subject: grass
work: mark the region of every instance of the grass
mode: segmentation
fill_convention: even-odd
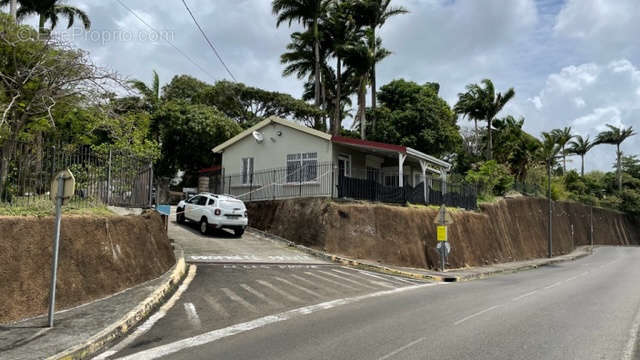
[[[34,198],[16,198],[11,204],[5,203],[0,203],[0,216],[53,216],[55,213],[55,207],[50,199],[46,197],[36,197]],[[91,199],[79,200],[73,199],[63,206],[62,210],[64,214],[79,215],[106,216],[111,216],[115,215],[108,207],[98,201]]]

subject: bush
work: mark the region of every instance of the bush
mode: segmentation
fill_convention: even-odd
[[[478,184],[481,190],[480,196],[487,198],[493,195],[502,195],[511,188],[514,182],[514,178],[510,173],[507,167],[501,164],[498,164],[494,159],[480,164],[476,169],[470,170],[465,178],[466,181],[470,183]]]
[[[619,210],[635,215],[640,214],[640,193],[629,189],[625,189],[621,194],[621,202],[619,206]]]

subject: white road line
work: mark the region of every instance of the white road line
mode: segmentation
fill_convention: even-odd
[[[187,317],[188,319],[195,328],[200,329],[201,327],[201,322],[194,305],[192,304],[194,303],[184,303],[185,313],[186,311]]]
[[[327,278],[314,273],[309,272],[305,272],[305,274],[309,275],[333,284],[339,286],[340,286],[356,291],[360,290],[352,286]]]
[[[502,305],[496,305],[481,311],[468,316],[462,319],[455,322],[454,325],[458,325],[468,320],[473,318],[490,311],[495,309],[501,306]]]
[[[516,297],[511,300],[513,301],[517,301],[521,299],[532,295],[538,292],[535,290],[530,292]]]
[[[392,278],[388,277],[383,277],[378,275],[372,274],[366,271],[360,270],[355,270],[364,275],[384,280],[390,282],[400,282],[409,284],[414,285],[418,284],[417,283],[397,277]]]
[[[260,284],[269,288],[275,292],[279,294],[292,301],[297,302],[303,303],[304,301],[299,298],[284,291],[275,287],[275,286],[265,281],[261,280],[255,280]]]
[[[388,280],[378,277],[381,281],[374,281],[360,275],[355,274],[342,271],[335,269],[333,269],[333,271],[347,276],[351,276],[357,279],[363,280],[373,284],[380,287],[393,288],[397,287],[396,284]],[[394,285],[389,285],[392,284]]]
[[[187,276],[180,286],[169,300],[163,305],[160,308],[156,313],[151,316],[141,325],[134,330],[129,336],[106,351],[92,359],[97,360],[104,360],[114,355],[118,352],[127,347],[140,336],[147,332],[150,328],[154,326],[156,322],[165,316],[167,312],[171,309],[180,298],[182,294],[186,291],[196,274],[196,265],[190,265],[189,267]]]
[[[428,283],[372,293],[355,297],[339,299],[310,306],[303,307],[291,310],[274,315],[267,316],[247,322],[234,325],[225,328],[212,331],[153,348],[149,349],[120,358],[119,360],[150,360],[160,358],[188,348],[191,348],[214,342],[221,339],[276,323],[322,310],[334,308],[338,306],[349,304],[372,298],[438,285],[437,283]]]
[[[550,285],[544,287],[544,289],[550,289],[559,285],[560,285],[566,281],[564,280],[560,281],[559,281]]]
[[[229,318],[231,316],[230,315],[218,301],[214,298],[210,296],[203,296],[203,298],[207,303],[214,311],[220,315],[225,318]]]
[[[401,347],[386,355],[378,359],[379,360],[385,360],[390,358],[407,349],[425,340],[427,338],[423,337],[413,341],[406,345]]]
[[[248,302],[231,290],[227,288],[221,288],[221,289],[225,294],[228,297],[232,300],[242,305],[252,312],[258,312],[257,308],[253,305]]]
[[[341,276],[325,271],[317,271],[320,273],[348,282],[357,286],[369,288],[374,288],[374,286],[369,285],[362,282],[360,282]]]
[[[640,331],[640,307],[639,307],[636,314],[629,333],[629,339],[626,345],[622,356],[622,360],[631,360],[638,357],[636,355],[634,358],[634,348],[635,352],[639,352],[640,348],[636,349],[635,348],[638,343],[638,339]]]
[[[310,280],[294,274],[290,274],[289,276],[303,282],[312,286],[317,286],[317,284]],[[342,291],[340,290],[335,289],[331,287],[325,287],[324,290],[329,291],[335,293],[342,293]]]
[[[317,298],[321,298],[323,296],[311,290],[297,284],[295,284],[285,279],[283,279],[279,277],[273,277],[277,280],[297,289]]]
[[[572,277],[567,279],[564,281],[568,281],[566,282],[574,280],[578,278],[578,276],[574,276]]]
[[[280,307],[283,305],[279,303],[274,301],[258,291],[245,284],[240,284],[240,288],[241,287],[247,291],[252,294],[271,305],[276,307]]]

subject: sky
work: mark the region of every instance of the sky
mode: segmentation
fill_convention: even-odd
[[[576,134],[593,138],[609,124],[640,129],[640,41],[636,39],[640,31],[640,0],[394,0],[393,5],[406,7],[411,13],[390,19],[380,32],[384,45],[393,54],[378,65],[377,80],[379,86],[400,77],[418,83],[439,82],[441,87],[440,94],[451,105],[455,104],[458,93],[463,92],[466,85],[489,77],[500,92],[514,87],[517,95],[498,116],[512,115],[525,118],[525,129],[536,136],[549,129],[571,126]],[[150,82],[152,70],[157,70],[163,84],[178,74],[188,74],[210,83],[229,77],[195,26],[180,0],[123,0],[125,4],[149,24],[157,29],[191,60],[153,33],[117,0],[69,0],[65,2],[85,10],[92,20],[92,29],[87,33],[77,25],[66,31],[63,25],[57,28],[59,35],[88,52],[96,64],[117,71],[123,76]],[[279,58],[297,25],[289,28],[286,23],[277,28],[269,0],[185,0],[237,79],[247,85],[301,96],[303,83],[294,77],[283,77]],[[610,170],[615,159],[615,146],[599,145],[587,155],[586,170]],[[640,135],[626,141],[621,149],[627,154],[640,154]],[[577,157],[568,164],[574,168],[580,167]],[[471,126],[467,120],[460,119],[461,126]],[[36,25],[34,18],[24,21]]]

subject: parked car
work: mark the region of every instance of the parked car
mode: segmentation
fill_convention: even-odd
[[[180,224],[190,221],[199,223],[199,229],[202,234],[207,234],[210,229],[222,229],[224,228],[233,230],[236,237],[242,236],[248,224],[248,214],[244,203],[240,200],[229,196],[219,195],[208,193],[200,193],[186,200],[180,201],[177,207],[177,222]]]

